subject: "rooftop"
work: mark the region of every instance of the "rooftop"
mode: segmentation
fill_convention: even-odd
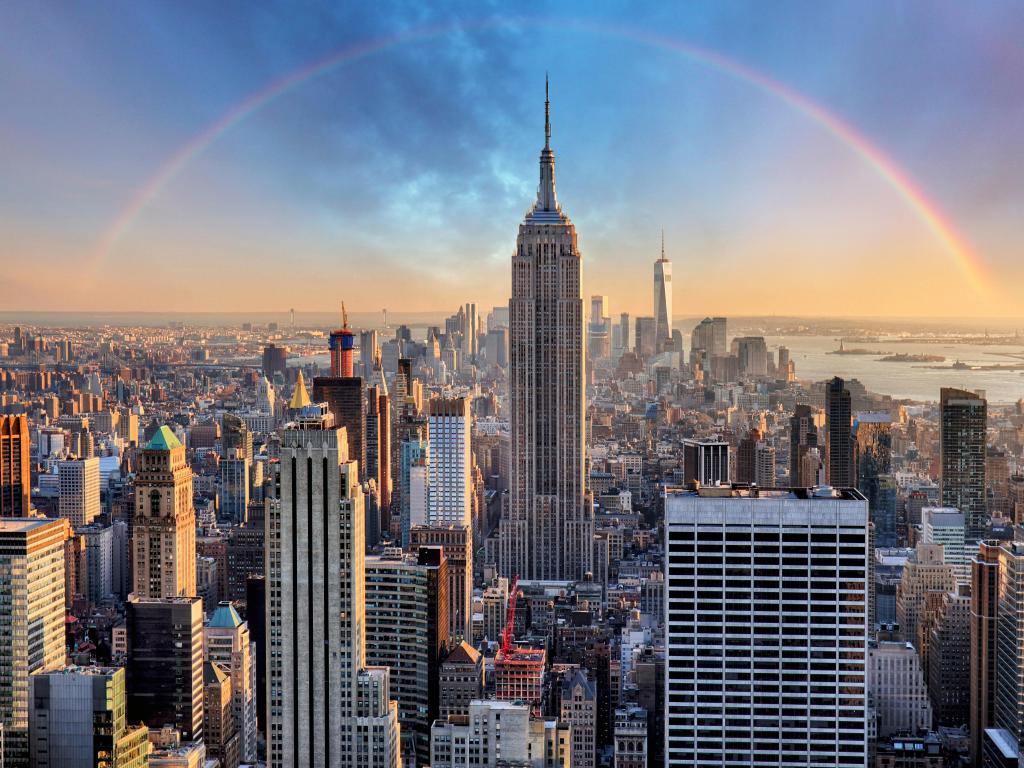
[[[147,450],[170,450],[180,448],[181,444],[174,432],[167,425],[163,425],[157,431],[146,446]]]

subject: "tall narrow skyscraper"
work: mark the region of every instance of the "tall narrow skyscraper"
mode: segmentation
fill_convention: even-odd
[[[28,517],[30,510],[30,490],[31,486],[30,471],[30,439],[27,416],[5,416],[0,416],[0,517]]]
[[[854,471],[851,394],[843,379],[836,377],[828,382],[826,392],[826,428],[827,482],[835,488],[850,488],[856,486],[856,476]]]
[[[540,156],[540,177],[537,200],[520,225],[512,266],[512,297],[510,301],[510,380],[512,461],[509,508],[501,524],[500,569],[505,575],[539,579],[580,578],[592,569],[593,508],[586,492],[584,469],[585,414],[584,335],[582,288],[582,264],[574,224],[560,208],[556,198],[554,154],[550,146],[550,108],[545,98],[545,144]]]
[[[659,352],[671,346],[672,336],[672,262],[665,257],[664,234],[662,230],[661,256],[654,264],[653,305],[653,314],[656,325],[656,347]]]
[[[161,426],[142,452],[136,481],[135,512],[133,531],[134,594],[140,598],[161,598],[190,597],[196,595],[196,555],[192,471],[186,460],[185,449],[169,427]]]
[[[943,506],[955,507],[965,514],[967,540],[977,540],[984,536],[986,528],[986,442],[987,404],[984,398],[972,392],[942,387],[940,394],[941,424],[941,499]]]
[[[297,415],[297,420],[281,432],[279,475],[267,520],[268,713],[269,717],[268,763],[271,768],[371,766],[395,768],[399,765],[397,705],[389,700],[390,681],[387,668],[365,667],[364,586],[364,501],[355,460],[349,460],[345,430],[333,428],[326,406],[309,405]]]

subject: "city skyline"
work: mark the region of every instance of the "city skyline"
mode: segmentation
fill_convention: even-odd
[[[838,6],[787,6],[772,15],[741,4],[588,16],[571,9],[549,17],[479,15],[457,5],[410,21],[393,14],[323,11],[324,18],[283,21],[277,7],[249,19],[251,41],[226,40],[221,15],[147,7],[88,15],[86,38],[74,13],[8,8],[11,66],[0,83],[14,116],[4,134],[11,175],[0,187],[6,229],[4,289],[11,309],[234,310],[256,305],[328,307],[336,300],[331,282],[301,279],[314,270],[344,277],[368,310],[381,303],[420,312],[471,294],[484,306],[508,300],[509,221],[517,220],[533,186],[527,171],[538,123],[534,109],[544,68],[551,70],[553,96],[569,120],[555,126],[587,264],[584,294],[610,294],[613,313],[649,314],[649,264],[658,256],[660,228],[679,283],[676,310],[694,314],[791,312],[783,292],[796,278],[811,282],[800,307],[807,314],[856,315],[865,311],[861,293],[870,293],[872,314],[991,316],[1019,315],[1021,277],[1012,217],[1024,192],[1011,160],[1020,122],[1018,51],[1004,42],[1019,18],[1010,7],[988,6],[969,16],[944,5],[908,4],[888,17],[859,18]],[[537,39],[546,55],[528,63],[507,62],[502,53]],[[190,43],[195,61],[178,61],[183,22],[194,22],[204,32]],[[45,40],[65,51],[52,63],[30,55]],[[79,279],[59,287],[55,276],[73,266]],[[850,290],[836,296],[827,288],[840,274]],[[59,59],[72,54],[84,62],[70,74]],[[73,127],[56,118],[71,109],[80,117]],[[185,277],[194,269],[210,277],[200,283]],[[128,34],[132,45],[103,46]]]

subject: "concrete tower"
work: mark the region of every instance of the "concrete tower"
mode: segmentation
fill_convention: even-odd
[[[549,100],[545,101],[545,144],[540,156],[540,179],[536,202],[521,223],[512,262],[512,297],[510,301],[510,385],[512,446],[511,489],[508,513],[502,521],[500,564],[503,575],[545,579],[580,578],[592,568],[593,509],[586,492],[584,470],[585,400],[582,265],[574,225],[560,208],[556,198],[554,154],[550,146]]]

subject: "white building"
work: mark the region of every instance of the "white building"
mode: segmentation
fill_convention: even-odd
[[[93,457],[87,459],[63,460],[58,463],[59,493],[58,511],[61,517],[69,520],[74,529],[90,524],[101,513],[100,490],[100,458]]]
[[[64,543],[68,536],[67,524],[64,520],[7,518],[0,520],[0,569],[3,597],[0,601],[0,656],[0,719],[3,737],[2,765],[28,765],[29,749],[30,674],[61,669],[65,660],[65,572]]]
[[[970,559],[965,541],[965,518],[962,512],[953,507],[923,507],[922,512],[922,531],[921,542],[931,544],[941,544],[943,548],[943,562],[953,567],[958,586],[970,584]]]
[[[662,242],[661,255],[654,265],[653,304],[653,313],[656,329],[656,347],[659,351],[672,340],[672,309],[673,305],[672,262],[665,257],[664,238],[664,233],[662,233]]]
[[[867,759],[865,657],[867,643],[868,503],[860,492],[827,488],[786,490],[720,487],[686,491],[671,489],[666,492],[666,617],[666,753],[668,766],[754,766],[865,765]]]
[[[267,522],[268,758],[269,768],[372,768],[396,768],[400,765],[397,705],[390,700],[388,669],[365,667],[364,586],[364,501],[357,462],[349,459],[344,429],[333,429],[331,416],[313,404],[303,408],[298,420],[281,431],[279,491],[271,503]]]
[[[470,702],[468,716],[450,716],[447,721],[436,720],[431,729],[431,768],[476,768],[495,765],[499,760],[505,765],[528,766],[532,768],[571,768],[571,736],[569,728],[556,722],[532,718],[529,705],[491,700],[481,700]]]
[[[429,478],[427,505],[427,525],[472,525],[472,460],[471,437],[472,422],[468,397],[449,399],[434,398],[429,403],[429,461],[427,467]]]
[[[877,736],[881,738],[897,732],[915,733],[932,728],[932,709],[923,672],[917,652],[911,644],[902,642],[881,641],[868,649],[868,671],[867,675],[869,696],[877,717]]]

